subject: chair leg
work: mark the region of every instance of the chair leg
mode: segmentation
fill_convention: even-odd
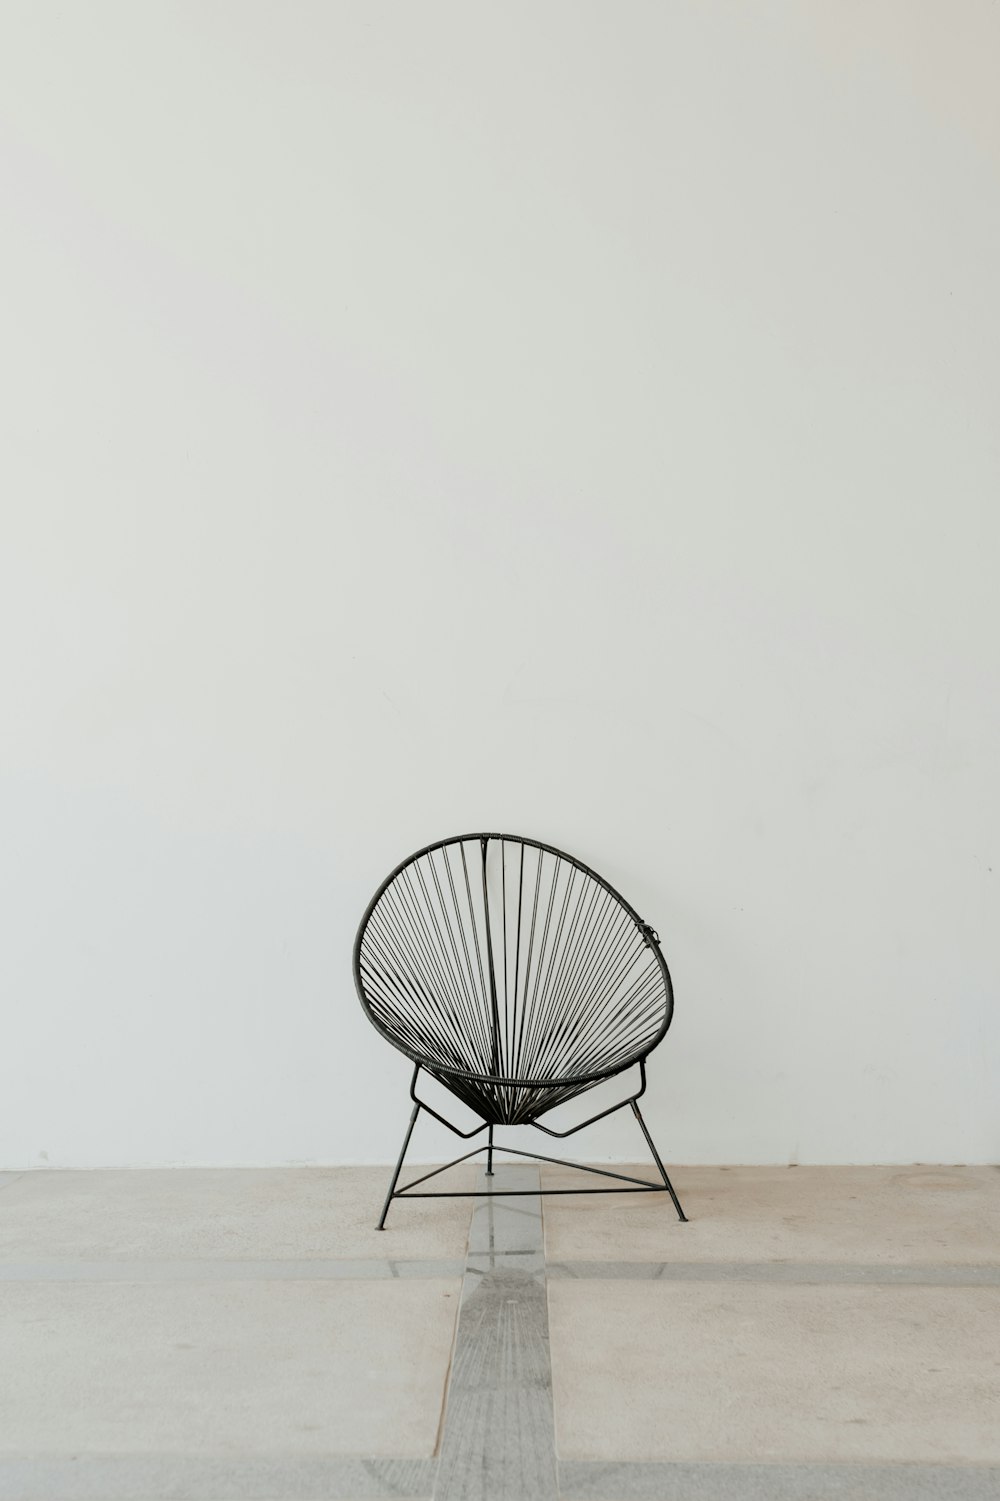
[[[493,1176],[493,1132],[494,1128],[491,1123],[488,1128],[488,1153],[486,1173],[487,1176]]]
[[[673,1202],[680,1222],[688,1222],[686,1217],[650,1134],[635,1100],[631,1102],[632,1109],[644,1135],[655,1162]]]
[[[420,1109],[420,1104],[416,1103],[412,1112],[402,1147],[383,1208],[380,1220],[375,1229],[379,1231],[384,1230],[386,1217],[391,1203],[402,1168],[406,1152]]]

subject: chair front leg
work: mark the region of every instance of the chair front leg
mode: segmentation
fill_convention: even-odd
[[[421,1106],[419,1102],[415,1102],[402,1147],[383,1208],[379,1223],[375,1228],[379,1231],[384,1230],[386,1217],[395,1191],[402,1168],[405,1156]]]
[[[670,1195],[678,1215],[679,1220],[686,1223],[687,1219],[651,1136],[647,1128],[636,1101],[632,1099],[631,1107],[640,1126],[658,1169],[662,1177],[666,1188]]]

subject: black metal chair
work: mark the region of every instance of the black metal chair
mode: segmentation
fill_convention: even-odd
[[[478,1153],[480,1146],[398,1189],[406,1152],[421,1109],[466,1140],[487,1130],[487,1175],[492,1176],[495,1149],[612,1178],[623,1187],[546,1190],[551,1193],[668,1192],[682,1222],[686,1218],[637,1104],[646,1087],[645,1060],[669,1028],[673,1007],[672,982],[655,932],[607,882],[575,858],[540,842],[508,835],[487,833],[458,836],[430,845],[404,860],[380,886],[362,918],[354,948],[354,978],[362,1006],[376,1030],[415,1064],[410,1087],[413,1110],[377,1229],[382,1230],[393,1198],[471,1196],[416,1189],[438,1174]],[[494,1127],[529,1124],[554,1137],[565,1138],[624,1107],[631,1106],[662,1179],[661,1183],[501,1146],[494,1142]],[[541,1124],[543,1115],[637,1064],[640,1084],[635,1093],[564,1132]],[[482,1125],[463,1132],[417,1097],[417,1081],[422,1069],[482,1119]]]

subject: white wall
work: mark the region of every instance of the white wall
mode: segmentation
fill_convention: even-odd
[[[985,0],[849,4],[521,3],[11,2],[0,11],[3,735],[1,1166],[382,1161],[394,1156],[406,1116],[407,1065],[367,1027],[352,990],[349,947],[365,901],[388,868],[427,839],[485,826],[532,834],[567,848],[604,872],[660,930],[678,989],[675,1027],[651,1065],[649,1118],[671,1162],[984,1161],[998,1157],[998,661],[1000,132],[996,86],[1000,9]],[[590,1137],[594,1155],[636,1156],[634,1129],[623,1117]]]

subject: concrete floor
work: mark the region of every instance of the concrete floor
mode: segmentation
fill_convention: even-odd
[[[569,1185],[565,1169],[502,1165],[493,1185],[532,1191],[522,1197],[395,1203],[384,1235],[374,1231],[388,1172],[366,1169],[0,1173],[0,1498],[42,1501],[356,1501],[393,1496],[454,1501],[656,1498],[660,1501],[982,1500],[1000,1497],[1000,1171],[988,1168],[678,1168],[673,1177],[691,1222],[679,1225],[665,1195],[536,1198],[533,1189]],[[468,1164],[451,1174],[451,1187],[487,1183]]]

